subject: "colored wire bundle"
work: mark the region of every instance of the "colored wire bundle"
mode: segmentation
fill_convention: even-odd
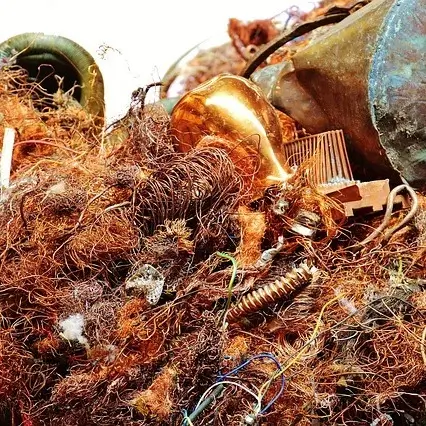
[[[270,353],[262,353],[255,355],[250,358],[231,371],[224,375],[220,375],[218,379],[218,383],[220,383],[225,379],[235,374],[242,369],[248,365],[253,361],[257,359],[261,359],[266,358],[270,359],[276,364],[277,368],[277,374],[272,377],[268,382],[272,382],[274,379],[274,377],[279,377],[278,373],[282,370],[282,366],[274,355]],[[261,404],[264,394],[262,397],[258,394],[258,407],[257,409],[260,414],[264,414],[275,402],[281,395],[284,391],[285,387],[285,379],[284,375],[281,375],[281,385],[279,390],[267,405],[261,410]]]
[[[225,374],[219,374],[218,377],[217,382],[210,386],[201,397],[194,410],[189,416],[185,412],[183,423],[183,425],[191,426],[193,420],[209,405],[213,402],[215,398],[221,394],[224,389],[224,384],[235,386],[244,390],[254,398],[256,402],[255,415],[263,414],[267,412],[284,391],[286,382],[285,378],[283,374],[279,374],[282,370],[282,366],[276,357],[271,353],[261,353],[251,357],[229,372]],[[262,407],[262,400],[266,392],[262,395],[260,389],[255,389],[257,394],[245,386],[240,383],[230,380],[233,376],[252,362],[257,359],[265,359],[265,358],[273,361],[277,367],[277,373],[266,383],[271,384],[275,377],[281,377],[281,384],[280,388],[274,396],[263,409]]]

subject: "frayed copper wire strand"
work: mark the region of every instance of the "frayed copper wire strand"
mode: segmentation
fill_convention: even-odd
[[[423,367],[419,368],[420,353],[418,345],[421,340],[419,335],[423,325],[423,321],[415,320],[405,321],[388,305],[388,313],[376,310],[377,321],[387,321],[383,324],[369,325],[363,320],[356,320],[358,337],[349,339],[354,342],[353,351],[341,351],[348,357],[348,361],[356,373],[375,377],[375,380],[362,381],[360,391],[371,396],[382,394],[404,386],[414,388],[422,376]],[[374,310],[377,300],[363,307]],[[316,377],[324,377],[327,375],[319,372]],[[387,307],[386,297],[381,302]],[[344,356],[339,362],[345,364]],[[361,336],[371,336],[371,338],[366,339]],[[406,330],[406,326],[412,329]]]
[[[408,245],[404,242],[396,243],[392,241],[385,247],[377,246],[368,251],[363,250],[355,253],[343,247],[341,249],[333,250],[330,244],[326,246],[319,252],[311,242],[308,241],[303,244],[306,255],[304,256],[314,259],[316,264],[323,270],[333,272],[334,276],[338,277],[341,270],[364,271],[364,275],[369,274],[374,276],[381,275],[389,263],[392,262],[395,256],[400,256],[411,264],[410,268],[414,267],[417,262],[414,255],[419,249],[414,242]]]
[[[111,143],[117,134],[124,140],[119,143],[112,146],[106,157],[113,165],[131,159],[139,164],[148,170],[157,170],[162,165],[169,162],[171,158],[175,158],[179,155],[173,150],[173,142],[169,130],[170,118],[164,109],[159,104],[150,104],[144,106],[142,115],[138,108],[131,109],[125,117],[112,125],[108,133],[108,142]]]
[[[291,337],[296,339],[290,342],[286,334],[279,335],[278,339],[278,343],[281,349],[282,356],[286,358],[291,358],[298,354],[303,348],[306,342],[309,337],[309,328],[313,327],[306,327],[305,332],[295,333],[295,336],[291,335]],[[302,359],[303,361],[307,362],[315,359],[318,354],[324,347],[326,339],[326,335],[323,335],[318,338],[310,345],[309,349],[303,352]]]
[[[126,258],[131,251],[137,249],[139,245],[139,234],[138,230],[132,223],[131,219],[122,214],[111,211],[102,214],[94,218],[92,222],[79,232],[73,234],[66,247],[67,257],[75,264],[84,267],[92,263],[102,261],[107,262],[118,256]]]
[[[1,78],[3,90],[0,90],[0,105],[6,108],[5,120],[16,123],[12,127],[19,127],[21,141],[15,142],[14,159],[14,174],[18,171],[21,177],[21,168],[33,164],[35,159],[41,158],[45,161],[52,157],[62,156],[66,153],[85,155],[93,147],[89,139],[94,139],[93,130],[95,126],[92,119],[77,109],[70,109],[58,108],[58,110],[52,110],[53,100],[53,95],[45,91],[39,82],[27,82],[26,71],[16,66],[2,69]],[[10,106],[17,101],[19,106],[11,114]],[[35,150],[30,153],[25,152],[27,147]],[[24,152],[19,148],[24,145]],[[73,120],[70,122],[64,122],[69,119]],[[72,148],[82,148],[80,150]],[[45,108],[46,104],[50,106]]]
[[[364,383],[364,391],[375,394],[379,394],[394,389],[395,391],[402,387],[412,388],[417,386],[422,379],[423,375],[423,366],[421,361],[420,351],[416,350],[418,347],[417,339],[410,339],[397,325],[392,323],[387,326],[378,327],[372,331],[372,338],[359,344],[359,348],[354,354],[359,370],[376,377],[371,383]]]
[[[26,140],[24,141],[20,141],[15,143],[14,146],[17,146],[27,144],[39,144],[51,146],[66,151],[76,154],[81,154],[81,152],[70,148],[66,146],[62,146],[58,144],[45,140]]]
[[[346,374],[356,374],[355,366],[360,369],[361,374],[367,374],[368,376],[375,377],[384,385],[376,389],[369,389],[362,386],[370,384],[374,385],[374,380],[361,381],[361,386],[351,385],[351,388],[359,390],[359,394],[362,396],[371,398],[384,392],[391,388],[392,382],[386,377],[381,378],[381,363],[387,363],[386,359],[382,359],[379,357],[373,362],[357,364]],[[324,373],[319,369],[325,366],[330,366],[332,361],[335,357],[339,356],[340,352],[334,352],[328,363],[319,363],[313,370],[306,365],[302,367],[302,371],[298,371],[296,375],[294,373],[288,377],[290,381],[289,384],[290,388],[287,391],[286,404],[288,404],[289,393],[290,395],[294,387],[301,389],[297,378],[302,376],[304,381],[307,375],[317,378],[317,386],[315,389],[316,394],[319,393],[326,383],[323,382],[326,377],[331,378],[329,384],[334,391],[338,377],[344,376],[344,374],[334,372],[332,376],[327,373]],[[348,316],[338,323],[323,330],[318,336],[322,335],[324,340],[331,330],[340,328],[343,324],[359,315],[362,311],[378,301],[374,301],[359,308],[358,312]],[[388,369],[389,373],[385,373],[385,370],[382,371],[391,379],[396,375],[392,372],[392,368],[389,364]],[[341,412],[338,405],[334,409],[330,411],[330,416],[336,415]],[[301,403],[312,400],[312,397],[308,396],[309,392],[306,391],[306,399],[302,399]],[[390,338],[383,334],[382,342],[385,343]],[[411,343],[417,346],[419,337],[417,332],[417,339]],[[345,361],[341,356],[335,360],[341,363]],[[404,350],[403,349],[399,349],[402,356],[403,356]],[[410,368],[405,368],[409,375],[410,373]],[[361,408],[355,401],[354,406]],[[360,357],[355,354],[355,361]],[[390,314],[389,318],[392,318],[394,314]],[[364,342],[360,341],[359,345],[364,344]],[[399,341],[396,337],[393,341]],[[398,386],[398,382],[396,382],[394,386]],[[403,322],[408,325],[410,322]],[[301,395],[301,391],[299,390],[298,394]],[[391,334],[391,329],[387,331]],[[350,361],[352,366],[354,361]],[[366,403],[366,408],[368,409],[367,401]],[[252,338],[257,337],[253,335]],[[415,380],[416,375],[413,376]]]

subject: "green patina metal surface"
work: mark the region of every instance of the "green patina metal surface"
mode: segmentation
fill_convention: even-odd
[[[77,101],[91,114],[102,119],[104,115],[104,84],[102,74],[93,57],[82,47],[73,41],[64,37],[37,33],[24,33],[10,38],[0,44],[0,63],[6,64],[9,59],[26,69],[31,77],[35,80],[46,80],[46,76],[40,70],[41,65],[48,65],[49,69],[47,75],[51,74],[51,69],[54,69],[56,74],[63,77],[69,74],[71,78],[68,89],[75,84],[79,86],[75,90],[74,95]]]
[[[426,181],[426,2],[422,0],[401,0],[394,3],[382,24],[369,75],[369,100],[373,121],[380,135],[380,140],[393,167],[398,170],[405,179],[414,184]]]
[[[314,40],[304,49],[296,53],[290,61],[262,69],[252,76],[275,106],[292,116],[310,132],[314,133],[343,128],[352,158],[356,158],[358,178],[389,178],[395,182],[403,178],[413,185],[426,183],[426,138],[425,131],[426,109],[426,2],[422,0],[374,0],[369,4],[334,26],[324,35]]]

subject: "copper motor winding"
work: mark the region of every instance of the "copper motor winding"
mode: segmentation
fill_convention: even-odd
[[[302,264],[298,267],[293,269],[275,281],[256,290],[249,293],[242,298],[240,302],[230,309],[227,315],[227,320],[229,323],[236,322],[239,318],[251,313],[258,311],[268,305],[288,296],[302,286],[306,284],[313,278],[313,274],[318,270],[313,266],[309,266],[305,264]]]

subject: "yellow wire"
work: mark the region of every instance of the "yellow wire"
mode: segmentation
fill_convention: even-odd
[[[398,283],[401,283],[403,279],[403,265],[402,258],[403,257],[399,256],[399,262],[398,266],[397,279]]]
[[[340,294],[327,302],[321,310],[314,329],[312,333],[310,338],[299,352],[293,359],[289,364],[284,367],[273,376],[269,380],[263,384],[259,390],[259,399],[262,400],[264,395],[262,395],[265,388],[266,388],[265,394],[266,392],[272,382],[283,374],[287,370],[299,360],[305,351],[307,347],[316,337],[318,333],[321,323],[322,316],[323,316],[326,309],[332,304],[345,296],[344,292],[343,294]],[[259,411],[261,407],[258,407]]]

